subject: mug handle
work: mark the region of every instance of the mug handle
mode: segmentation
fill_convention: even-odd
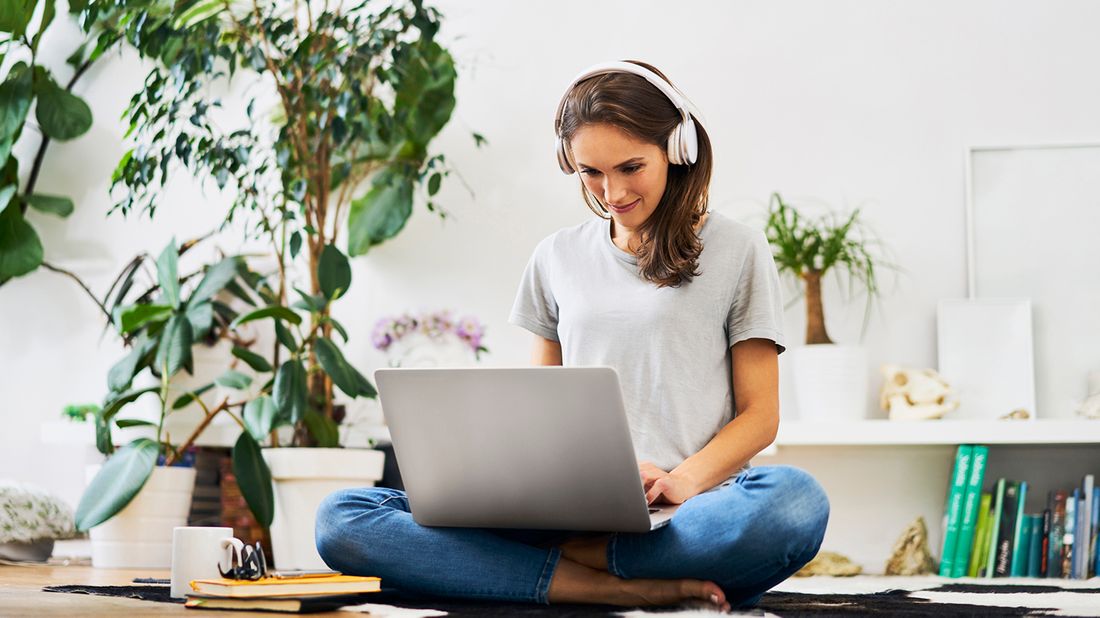
[[[234,572],[234,570],[242,564],[242,554],[244,547],[243,541],[233,537],[220,540],[221,548],[225,551],[224,555],[226,566],[222,567],[222,563],[219,559],[218,567],[220,572],[225,576]]]

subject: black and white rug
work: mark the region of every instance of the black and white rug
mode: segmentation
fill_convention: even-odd
[[[860,576],[849,578],[796,578],[785,582],[764,596],[757,608],[732,614],[785,618],[870,615],[960,617],[965,616],[1100,616],[1100,578],[1084,581],[1017,579],[948,579],[936,577],[898,577]],[[414,598],[385,590],[366,596],[371,602],[343,609],[350,612],[366,612],[382,618],[428,618],[438,616],[501,616],[575,618],[636,618],[647,616],[670,618],[724,615],[716,610],[690,607],[627,610],[606,605],[564,605],[544,606],[525,604]],[[172,602],[165,585],[145,584],[132,586],[49,586],[46,591],[129,597],[151,601]]]

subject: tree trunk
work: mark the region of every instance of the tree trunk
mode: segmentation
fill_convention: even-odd
[[[811,271],[804,272],[802,277],[806,284],[806,306],[807,310],[806,333],[806,344],[812,344],[833,343],[826,331],[823,312],[821,289],[821,271]]]

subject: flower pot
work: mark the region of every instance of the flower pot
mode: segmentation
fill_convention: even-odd
[[[93,568],[171,568],[173,529],[178,526],[186,526],[196,477],[195,468],[156,466],[141,490],[125,508],[109,520],[90,530]],[[89,484],[101,468],[99,464],[86,467],[86,479]]]
[[[322,500],[330,494],[341,489],[373,486],[383,476],[384,453],[369,449],[313,448],[283,448],[264,448],[263,455],[271,471],[275,498],[275,514],[270,528],[275,567],[279,569],[328,569],[316,550],[315,533],[316,512]]]
[[[867,417],[867,352],[862,346],[835,344],[813,344],[793,348],[789,351],[799,418],[804,421],[819,422],[846,420],[861,420]]]

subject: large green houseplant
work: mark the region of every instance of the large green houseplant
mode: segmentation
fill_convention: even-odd
[[[863,346],[834,344],[826,329],[822,297],[822,279],[828,272],[842,269],[847,272],[850,292],[854,292],[854,283],[861,283],[868,293],[863,328],[865,333],[872,301],[880,292],[877,275],[883,267],[895,268],[868,249],[879,244],[862,225],[859,208],[845,216],[829,213],[818,218],[808,218],[774,192],[769,201],[765,231],[779,273],[794,278],[800,285],[806,306],[806,322],[805,345],[792,348],[791,354],[799,413],[806,420],[834,421],[841,418],[858,419],[866,416],[867,382],[867,356]]]
[[[123,0],[113,3],[90,3],[82,14],[84,24],[104,24],[153,63],[141,89],[131,100],[126,113],[134,146],[121,160],[113,177],[117,211],[154,214],[167,180],[182,169],[234,196],[225,220],[244,223],[255,238],[266,240],[276,263],[267,294],[260,294],[261,306],[237,318],[232,326],[270,319],[276,340],[270,352],[249,364],[272,377],[256,397],[235,409],[256,442],[280,446],[279,427],[291,427],[285,445],[338,447],[340,408],[334,404],[335,388],[352,398],[376,396],[373,384],[346,360],[336,339],[347,345],[348,332],[332,315],[332,304],[346,293],[352,278],[347,255],[356,256],[398,234],[411,214],[414,201],[425,198],[428,209],[443,217],[447,215],[433,200],[449,170],[443,155],[429,156],[429,144],[449,120],[454,107],[455,68],[449,53],[435,41],[441,15],[418,0],[388,4],[364,2],[345,8],[318,2],[271,3],[211,1],[167,3],[153,0]],[[251,94],[230,108],[215,94],[244,80],[249,80]],[[229,127],[217,110],[240,112],[240,124]],[[242,491],[255,512],[257,493],[242,483]]]
[[[41,240],[26,216],[28,208],[60,217],[69,217],[75,206],[69,197],[41,193],[36,187],[50,140],[68,141],[85,134],[92,125],[92,114],[88,105],[73,92],[74,85],[116,40],[110,36],[102,37],[93,47],[83,43],[66,60],[74,72],[64,83],[53,68],[42,63],[39,53],[42,38],[57,15],[55,0],[4,0],[0,5],[0,99],[0,286],[13,278],[31,273],[41,266],[67,274],[64,270],[45,262]],[[33,132],[38,144],[29,165],[23,160],[28,175],[20,188],[20,164],[12,150],[24,135]],[[70,2],[70,12],[80,12],[83,3],[76,0]]]

